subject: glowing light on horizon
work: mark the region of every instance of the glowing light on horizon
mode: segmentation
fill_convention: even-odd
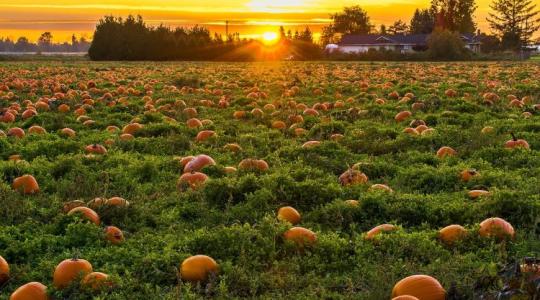
[[[268,45],[272,44],[276,42],[277,42],[278,38],[278,34],[275,32],[266,32],[262,34],[262,39],[263,43],[267,44]]]

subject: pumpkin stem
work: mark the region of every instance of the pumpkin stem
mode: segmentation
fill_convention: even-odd
[[[514,133],[515,132],[510,132],[510,134],[512,137],[513,141],[517,141],[517,139]]]

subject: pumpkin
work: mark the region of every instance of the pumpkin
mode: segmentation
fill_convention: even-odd
[[[305,149],[308,149],[313,148],[320,145],[322,143],[319,141],[307,141],[309,142],[305,142],[301,147]]]
[[[338,141],[344,138],[344,136],[345,135],[341,134],[335,133],[337,134],[332,134],[330,137],[330,139],[334,141]]]
[[[182,167],[185,167],[187,163],[188,163],[196,157],[194,156],[185,156],[187,157],[178,158],[180,157],[175,157],[175,160],[179,160],[180,163]]]
[[[442,146],[436,153],[437,157],[442,158],[449,156],[453,156],[457,155],[457,151],[456,151],[450,147],[446,146]]]
[[[90,288],[94,290],[98,290],[103,289],[103,288],[112,286],[112,282],[109,280],[109,276],[107,274],[99,272],[93,272],[89,273],[85,276],[84,277],[81,282],[82,286],[84,286]]]
[[[0,122],[6,123],[10,123],[14,122],[16,118],[15,115],[9,112],[3,112],[5,113],[0,113]]]
[[[82,207],[78,207],[74,208],[68,212],[68,215],[78,215],[87,220],[97,225],[100,225],[100,220],[99,216],[95,211],[90,208],[80,206]]]
[[[72,129],[68,128],[63,128],[60,132],[62,135],[73,138],[74,137],[76,136],[76,132]]]
[[[350,169],[342,173],[339,177],[339,181],[343,186],[367,183],[368,179],[366,175],[360,171],[358,170]]]
[[[388,185],[384,184],[373,184],[369,189],[369,190],[374,191],[384,191],[388,192],[393,193],[393,191]]]
[[[132,123],[131,123],[123,127],[122,132],[122,133],[127,134],[133,135],[138,131],[144,127],[140,124],[136,122]]]
[[[317,237],[315,233],[308,229],[301,227],[293,227],[286,231],[283,235],[284,239],[288,241],[292,241],[293,242],[299,246],[309,245],[313,245],[317,241]]]
[[[505,148],[511,149],[518,148],[530,149],[530,147],[527,141],[523,139],[517,139],[513,133],[512,134],[512,140],[507,141],[505,144]]]
[[[73,200],[75,201],[66,202],[63,206],[63,210],[66,214],[67,213],[73,209],[77,207],[82,207],[86,206],[86,203],[80,200]]]
[[[93,271],[92,265],[87,261],[83,259],[74,258],[72,259],[67,259],[58,264],[54,271],[53,278],[53,282],[54,286],[58,289],[63,289],[70,285],[73,281],[81,276],[85,276]]]
[[[122,141],[129,141],[134,139],[134,136],[130,134],[126,133],[119,135],[119,139]]]
[[[58,111],[64,113],[66,113],[70,111],[70,107],[66,104],[62,104],[58,106]]]
[[[196,156],[192,159],[188,161],[185,165],[184,169],[184,173],[193,172],[197,172],[208,166],[214,165],[216,164],[214,160],[210,156],[203,154]]]
[[[12,300],[48,300],[49,298],[47,291],[47,287],[41,283],[37,282],[30,282],[20,287],[12,293],[9,299]]]
[[[448,245],[452,245],[467,235],[467,230],[463,227],[459,225],[450,225],[441,229],[438,236],[440,240],[444,243]]]
[[[487,126],[485,127],[481,130],[482,135],[483,134],[488,134],[493,132],[494,130],[494,128],[490,126]]]
[[[367,240],[371,240],[375,238],[378,235],[383,232],[388,232],[397,230],[397,227],[391,224],[383,224],[375,227],[366,233],[365,239]]]
[[[401,132],[406,133],[412,135],[419,135],[419,132],[414,128],[409,127],[407,128],[406,128]]]
[[[359,206],[359,202],[358,200],[354,200],[350,199],[351,200],[347,200],[343,202],[348,205],[353,207],[357,207]]]
[[[472,199],[475,199],[484,196],[488,196],[492,194],[488,191],[484,190],[472,190],[468,192],[468,196]]]
[[[125,199],[124,198],[115,196],[110,198],[106,201],[106,205],[108,206],[124,208],[129,206],[130,205],[129,201],[128,201]]]
[[[392,297],[404,296],[405,295],[413,296],[419,299],[424,300],[446,300],[446,292],[440,283],[434,278],[430,276],[424,275],[413,275],[403,279],[396,283],[392,291]]]
[[[269,167],[265,160],[249,159],[244,159],[239,163],[238,168],[238,169],[245,170],[255,170],[264,171],[268,170]]]
[[[180,274],[182,279],[189,281],[195,282],[200,281],[204,281],[212,274],[217,274],[219,270],[219,266],[214,259],[208,256],[204,255],[197,255],[186,258],[182,263],[180,267]]]
[[[290,206],[285,206],[287,207],[282,207],[278,210],[278,214],[277,217],[279,220],[288,222],[292,224],[293,225],[295,225],[299,223],[301,219],[301,216],[299,212],[294,208]]]
[[[196,137],[196,141],[201,142],[201,141],[205,141],[213,137],[216,137],[217,135],[214,131],[210,130],[203,130],[198,133]]]
[[[408,118],[412,116],[412,113],[409,111],[404,111],[400,112],[394,117],[395,121],[400,122],[404,121]]]
[[[10,128],[7,133],[8,136],[12,136],[18,138],[23,138],[25,135],[25,133],[23,129],[16,127],[12,128]]]
[[[23,194],[34,194],[39,192],[40,191],[39,186],[35,178],[31,175],[23,175],[23,176],[15,178],[13,182],[13,189],[18,191],[22,193]]]
[[[509,238],[513,239],[515,235],[515,232],[513,227],[510,223],[505,220],[501,218],[496,217],[494,218],[489,218],[485,220],[480,223],[479,235],[483,237],[493,237],[501,240]]]
[[[105,231],[105,236],[108,241],[115,245],[116,245],[120,244],[124,242],[124,236],[122,231],[118,228],[114,226],[107,226],[104,231]]]
[[[463,170],[460,174],[462,181],[467,182],[471,180],[474,177],[478,176],[480,174],[474,169],[466,169],[468,170]]]
[[[107,126],[106,129],[106,131],[112,133],[116,132],[120,130],[117,126],[109,125],[111,126]]]
[[[242,147],[239,145],[235,143],[228,143],[230,144],[226,144],[223,148],[227,150],[231,151],[235,153],[242,151]]]
[[[272,123],[271,127],[275,129],[284,129],[288,126],[284,123],[286,122],[280,121],[276,121],[272,122]]]
[[[107,201],[107,199],[102,197],[96,197],[88,202],[87,206],[93,209],[95,209],[100,208],[106,205]]]
[[[401,295],[403,296],[398,296],[391,299],[393,300],[421,300],[418,298],[413,296],[407,295]]]
[[[85,151],[88,153],[97,154],[105,154],[107,153],[107,149],[103,146],[99,144],[93,144],[85,147]]]
[[[0,257],[0,286],[1,286],[6,282],[7,282],[10,276],[10,269],[9,265],[5,259],[1,256]]]
[[[186,121],[186,126],[187,124],[188,128],[195,128],[202,127],[203,125],[201,121],[199,119],[195,118],[191,118]]]
[[[181,175],[177,183],[177,187],[180,191],[185,190],[185,187],[188,186],[192,189],[196,190],[203,186],[209,177],[203,173],[199,172],[195,172],[193,171],[191,172],[185,173]]]
[[[226,174],[231,174],[237,172],[237,168],[230,166],[226,166],[228,167],[224,167],[223,170]]]
[[[31,126],[28,130],[28,133],[31,134],[43,134],[47,133],[45,129],[44,128],[40,126],[34,125],[35,126]]]

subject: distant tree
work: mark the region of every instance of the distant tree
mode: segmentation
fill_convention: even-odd
[[[313,43],[313,34],[311,30],[306,26],[304,30],[304,31],[301,32],[299,36],[299,40],[311,43]]]
[[[45,32],[41,34],[41,35],[38,39],[38,45],[41,51],[50,51],[52,43],[53,36],[52,35],[50,32]]]
[[[417,9],[414,14],[411,20],[410,27],[410,34],[428,34],[432,32],[434,28],[435,24],[435,18],[431,11],[427,9],[421,10]]]
[[[286,39],[286,35],[285,30],[283,26],[280,26],[279,31],[279,35],[281,40],[282,40]]]
[[[292,31],[289,29],[287,32],[287,39],[292,40],[293,38]]]
[[[295,30],[294,36],[293,39],[295,40],[299,40],[300,39],[300,35],[298,31],[299,30]]]
[[[477,8],[475,0],[432,0],[431,5],[431,14],[440,18],[439,22],[443,30],[448,30],[463,33],[474,33],[476,30],[476,25],[474,21],[474,14]]]
[[[500,39],[497,36],[493,35],[479,34],[478,37],[481,42],[481,52],[484,53],[492,53],[497,52],[502,50],[502,47]]]
[[[323,29],[322,39],[324,43],[335,42],[335,35],[358,34],[368,34],[372,32],[374,27],[371,23],[370,18],[365,10],[358,6],[353,6],[349,7],[345,7],[343,11],[330,16],[332,23]]]
[[[447,30],[435,30],[430,36],[428,40],[428,49],[427,53],[429,58],[435,60],[458,60],[465,59],[469,58],[470,53],[466,48],[465,44],[458,33]]]
[[[21,36],[23,37],[19,37],[17,41],[14,45],[14,51],[19,52],[27,52],[32,51],[31,43],[29,41],[27,37]]]
[[[383,24],[381,24],[379,30],[379,34],[384,35],[386,35],[388,33],[387,30],[386,26]]]
[[[501,39],[503,49],[508,50],[520,50],[522,47],[530,44],[533,34],[540,29],[540,18],[538,18],[539,12],[536,8],[536,4],[533,4],[532,0],[494,0],[490,8],[495,12],[490,13],[488,19],[491,28],[497,37]]]
[[[388,34],[396,35],[400,35],[407,34],[409,31],[409,27],[406,23],[401,20],[397,20],[399,21],[395,21],[387,30]]]

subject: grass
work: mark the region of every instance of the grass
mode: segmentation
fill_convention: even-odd
[[[0,254],[11,264],[11,279],[0,287],[0,299],[6,299],[18,287],[30,281],[41,281],[57,299],[242,299],[388,299],[396,281],[413,274],[430,274],[463,299],[493,296],[503,286],[496,273],[504,264],[529,256],[539,256],[540,190],[540,132],[538,110],[532,106],[540,102],[540,65],[533,63],[225,63],[111,63],[43,61],[39,62],[8,62],[0,65],[0,98],[2,108],[17,102],[22,107],[14,123],[0,123],[3,132],[18,126],[28,131],[24,138],[0,137]],[[91,262],[94,270],[110,274],[116,285],[101,291],[86,290],[76,282],[68,289],[55,290],[51,281],[55,265],[75,254]],[[177,190],[177,181],[183,170],[178,158],[197,154],[209,154],[217,164],[202,170],[211,178],[200,190]],[[61,210],[68,201],[121,196],[131,202],[128,208],[97,208],[102,224],[97,226]],[[317,233],[317,245],[300,250],[281,237],[291,225],[276,219],[276,211],[283,206],[293,206],[303,215],[300,225]],[[220,273],[206,282],[193,284],[180,279],[177,270],[184,259],[195,254],[208,254],[220,264]],[[516,229],[516,239],[504,242],[478,236],[479,222],[490,217],[502,217]],[[451,248],[437,239],[439,229],[451,224],[462,224],[470,234]],[[14,177],[31,173],[38,181],[41,192],[35,195],[22,195],[10,188]],[[341,187],[337,177],[356,163],[369,179],[367,184]],[[236,166],[245,158],[264,159],[269,165],[267,172],[240,170],[227,175],[223,167]],[[105,131],[110,124],[120,128],[135,121],[144,125],[132,141],[119,140],[120,133]],[[115,247],[103,237],[103,226],[115,225],[124,231],[126,242]],[[411,136],[402,132],[413,119],[422,120],[435,131],[430,135]],[[379,235],[374,242],[363,239],[367,230],[384,223],[396,224],[398,231]],[[25,120],[20,116],[27,105],[48,98],[50,111],[38,109],[37,115]],[[197,109],[197,118],[212,120],[198,130],[186,127],[188,106]],[[503,148],[511,133],[528,141],[531,150]],[[96,143],[106,145],[107,155],[87,156],[85,146]],[[458,156],[441,159],[434,155],[442,145],[456,149]],[[202,142],[194,141],[201,129],[216,131],[218,137]],[[508,106],[508,96],[529,97],[522,109]],[[469,182],[461,181],[460,172],[473,167],[481,174]],[[472,200],[467,195],[468,190],[486,188],[492,195]],[[81,106],[94,125],[83,125],[73,111]],[[393,117],[402,110],[413,111],[412,117],[399,124]],[[387,184],[394,193],[372,191],[368,188],[375,183]],[[64,127],[72,128],[78,135],[70,139],[58,133]],[[308,150],[300,147],[308,140],[322,140],[322,144]],[[33,124],[47,129],[44,135],[27,134]],[[483,94],[493,92],[501,98],[488,106]],[[228,143],[238,143],[243,149],[236,154],[223,148]],[[395,90],[401,97],[412,92],[409,102],[388,97]],[[271,123],[282,120],[291,129],[271,129]],[[303,115],[304,106],[317,108],[319,116]],[[248,112],[243,120],[233,118],[233,112],[241,110]],[[61,113],[57,109],[61,103],[70,105],[70,113]],[[292,125],[290,115],[302,115],[303,122]],[[255,108],[261,108],[265,115],[258,118],[249,113]],[[350,198],[360,201],[358,208],[343,203]],[[491,134],[479,133],[485,125],[495,128]],[[13,154],[21,154],[22,162],[7,160]],[[305,135],[296,136],[294,127],[305,128]],[[424,103],[423,109],[412,110],[414,102]],[[457,97],[445,96],[448,89],[455,89]],[[342,140],[332,140],[332,134],[343,134]]]

